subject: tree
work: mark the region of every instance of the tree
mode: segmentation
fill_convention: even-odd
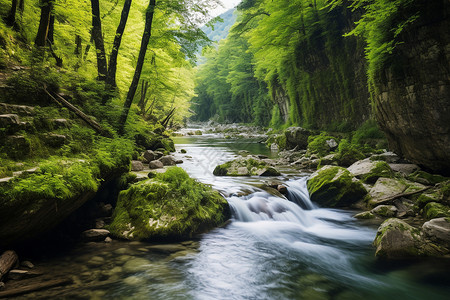
[[[18,1],[16,0],[12,0],[11,8],[6,18],[5,19],[6,25],[7,25],[11,27],[15,27],[16,23],[16,21],[15,19]]]
[[[117,63],[117,59],[122,38],[126,25],[131,5],[132,0],[125,0],[122,12],[120,21],[116,31],[110,56],[109,62],[109,66],[107,74],[106,81],[107,89],[116,88],[116,77]]]
[[[94,41],[96,49],[97,61],[98,79],[102,81],[106,81],[107,69],[107,62],[105,52],[104,42],[103,38],[101,22],[99,0],[91,0],[92,14],[92,37]]]
[[[35,41],[35,45],[38,47],[45,47],[47,41],[50,23],[51,15],[51,13],[53,9],[53,0],[41,0],[40,7],[41,5],[41,11],[39,25],[38,30]]]
[[[135,95],[137,89],[141,74],[149,41],[151,36],[151,32],[154,13],[156,5],[156,0],[150,0],[146,13],[145,22],[145,27],[144,32],[142,38],[138,59],[135,71],[131,85],[126,98],[121,116],[119,122],[119,134],[123,134],[125,125],[131,105]]]

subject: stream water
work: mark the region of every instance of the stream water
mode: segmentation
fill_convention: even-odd
[[[202,235],[195,240],[177,244],[161,245],[135,242],[131,243],[117,242],[110,244],[86,244],[61,257],[40,262],[43,267],[51,268],[52,276],[73,276],[77,288],[63,288],[29,294],[28,298],[108,299],[362,299],[450,299],[450,276],[448,260],[428,260],[417,262],[382,263],[375,260],[372,242],[377,230],[351,217],[355,212],[333,209],[320,208],[310,201],[306,187],[307,174],[292,170],[283,170],[283,175],[275,179],[285,182],[289,192],[287,198],[272,195],[259,187],[262,179],[257,177],[216,177],[211,174],[216,165],[234,158],[238,150],[246,150],[253,153],[272,155],[267,148],[253,140],[227,140],[215,135],[201,135],[175,138],[178,157],[185,161],[181,166],[192,176],[205,183],[210,184],[224,195],[232,208],[233,218],[229,224]],[[179,149],[186,149],[186,154],[179,153]]]

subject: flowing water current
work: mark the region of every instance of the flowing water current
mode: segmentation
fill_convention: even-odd
[[[215,166],[235,157],[238,150],[271,155],[265,147],[251,140],[228,140],[207,134],[200,136],[175,138],[177,150],[186,149],[186,154],[176,154],[185,161],[181,166],[192,176],[205,183],[210,184],[224,195],[231,206],[233,218],[227,225],[200,236],[197,240],[169,245],[115,242],[105,249],[105,245],[86,245],[61,258],[49,260],[54,272],[76,274],[81,287],[75,292],[62,289],[52,294],[36,293],[28,296],[32,298],[40,297],[88,299],[362,299],[450,299],[448,261],[437,261],[430,260],[418,262],[382,263],[374,260],[374,250],[371,245],[376,233],[376,227],[364,224],[351,217],[355,212],[322,208],[311,202],[306,187],[307,175],[294,170],[282,170],[283,176],[264,180],[281,180],[288,188],[287,197],[272,194],[260,188],[263,179],[255,177],[216,177],[211,174]]]

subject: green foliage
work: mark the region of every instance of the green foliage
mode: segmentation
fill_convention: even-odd
[[[445,217],[450,217],[450,208],[440,203],[432,202],[428,202],[423,209],[423,213],[424,217],[428,220],[436,218]]]
[[[358,144],[362,145],[368,141],[375,139],[383,139],[385,140],[386,138],[384,134],[379,128],[376,122],[377,121],[370,119],[372,120],[368,120],[361,125],[353,134],[352,141],[353,144]]]
[[[346,139],[342,139],[339,144],[338,149],[338,164],[341,166],[347,167],[357,161],[365,158],[364,154],[360,151],[356,145],[352,144]]]
[[[113,235],[123,238],[132,239],[159,239],[163,238],[178,239],[186,238],[220,224],[230,217],[230,212],[226,200],[208,186],[191,179],[183,169],[176,167],[171,167],[165,173],[157,174],[155,178],[132,185],[129,189],[120,193],[118,203],[113,216],[113,222],[109,228]]]
[[[334,139],[334,137],[328,135],[324,132],[323,131],[320,135],[312,136],[314,135],[309,136],[308,139],[308,146],[307,148],[310,153],[315,153],[319,155],[320,156],[324,156],[330,152],[330,149],[326,142],[327,140]]]

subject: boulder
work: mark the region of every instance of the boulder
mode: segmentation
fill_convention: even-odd
[[[407,176],[421,169],[420,168],[420,167],[415,164],[389,164],[390,168],[395,172],[397,172],[402,173],[402,174]]]
[[[440,203],[432,202],[429,203],[424,206],[423,211],[423,216],[428,220],[436,218],[445,217],[450,217],[450,207],[447,206]]]
[[[18,135],[11,135],[13,136],[8,136],[6,140],[7,149],[6,150],[9,156],[15,159],[18,158],[22,158],[30,153],[31,149],[31,143],[24,136]]]
[[[95,242],[104,241],[106,237],[108,237],[110,233],[108,230],[104,229],[90,229],[83,232],[82,231],[81,237],[84,242]]]
[[[142,155],[142,156],[146,162],[150,162],[159,158],[157,154],[154,151],[150,150],[146,150]]]
[[[375,161],[384,161],[391,164],[392,163],[398,163],[401,159],[398,155],[393,152],[384,152],[384,153],[373,155],[370,158],[370,160]]]
[[[364,211],[366,212],[362,212],[355,215],[353,217],[357,219],[371,219],[375,218],[375,216],[372,212],[368,211]]]
[[[325,141],[327,145],[328,146],[330,151],[334,151],[336,148],[337,150],[338,144],[334,139],[329,139]]]
[[[155,178],[134,184],[128,189],[120,193],[113,217],[113,221],[109,227],[113,236],[124,239],[133,240],[154,240],[167,239],[178,240],[190,238],[196,234],[204,232],[222,224],[232,216],[227,201],[216,191],[209,186],[192,179],[181,167],[169,167],[165,173],[156,174]]]
[[[5,129],[7,133],[14,133],[18,131],[21,125],[20,119],[19,119],[18,115],[14,114],[3,114],[5,115],[0,115],[0,128]]]
[[[65,128],[69,128],[70,124],[68,120],[66,119],[54,119],[53,121],[52,119],[54,129]]]
[[[400,218],[412,217],[416,215],[415,211],[414,210],[414,202],[408,199],[404,198],[399,198],[401,199],[396,199],[394,200],[394,204],[397,209],[397,217]]]
[[[34,107],[30,106],[22,105],[17,105],[4,103],[0,103],[0,114],[15,114],[25,116],[30,116],[34,115],[35,111],[34,112]]]
[[[154,160],[149,163],[149,168],[152,169],[159,169],[164,167],[163,163],[162,162],[158,160]]]
[[[308,180],[307,187],[310,194],[311,200],[316,202],[320,205],[330,207],[347,207],[363,199],[367,193],[367,191],[360,181],[359,181],[345,168],[334,166],[326,166],[313,173]]]
[[[49,133],[44,136],[44,143],[51,147],[58,148],[62,146],[66,143],[67,139],[68,138],[64,135],[52,133]]]
[[[138,172],[144,170],[144,166],[142,162],[140,161],[134,160],[132,161],[131,162],[131,171],[136,172]]]
[[[426,238],[430,239],[432,241],[444,246],[448,249],[450,249],[450,218],[437,218],[429,221],[423,224],[422,229],[424,234]]]
[[[376,182],[374,186],[370,189],[369,193],[372,198],[371,202],[376,205],[378,201],[385,199],[385,198],[393,196],[404,192],[407,187],[407,185],[401,181],[396,179],[384,178],[379,178]]]
[[[171,166],[175,165],[177,161],[173,156],[167,155],[168,156],[164,156],[160,158],[159,157],[159,161],[165,166]]]
[[[379,216],[387,218],[391,218],[396,216],[397,212],[397,210],[396,206],[390,205],[378,205],[378,206],[372,209],[371,212],[372,213]]]
[[[374,246],[376,247],[376,251],[375,255],[380,258],[391,259],[402,259],[420,256],[421,241],[420,230],[411,226],[403,221],[395,218],[391,218],[383,222],[378,229],[374,242]]]
[[[280,174],[276,169],[268,165],[268,163],[264,161],[254,157],[248,157],[244,158],[240,157],[236,159],[217,166],[212,173],[216,176],[273,176],[279,176]]]
[[[372,161],[369,159],[363,159],[365,160],[358,161],[353,164],[347,168],[353,175],[361,180],[366,183],[372,184],[376,182],[378,178],[383,177],[387,177],[389,178],[393,176],[393,172],[390,167],[386,162],[382,161]]]
[[[337,165],[337,161],[338,161],[339,154],[335,153],[331,154],[329,154],[325,156],[320,159],[320,164],[323,165]]]
[[[308,138],[311,134],[311,132],[310,131],[300,127],[289,127],[284,131],[284,135],[286,139],[286,149],[293,149],[296,147],[299,149],[306,149],[308,145]]]

